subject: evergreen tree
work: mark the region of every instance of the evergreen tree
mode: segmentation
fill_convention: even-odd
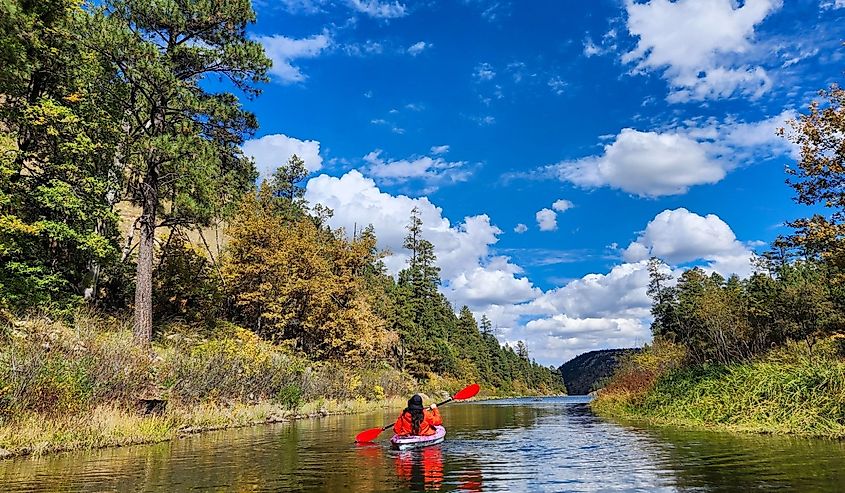
[[[117,69],[120,81],[129,90],[122,102],[124,141],[119,157],[127,183],[128,198],[142,210],[136,224],[140,234],[138,248],[135,304],[135,338],[141,345],[149,345],[152,333],[152,287],[155,232],[158,227],[183,227],[207,223],[220,214],[226,203],[239,197],[253,182],[255,174],[251,161],[242,155],[239,145],[257,126],[254,116],[243,109],[233,92],[213,92],[205,80],[211,76],[221,78],[248,97],[258,94],[255,84],[266,80],[266,72],[270,64],[260,44],[247,38],[246,27],[256,19],[249,0],[235,0],[224,2],[152,2],[145,0],[104,0],[92,17],[88,44]]]

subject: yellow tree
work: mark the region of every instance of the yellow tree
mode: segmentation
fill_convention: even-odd
[[[313,219],[306,215],[292,219],[283,213],[270,187],[264,184],[257,194],[247,195],[228,229],[231,240],[224,257],[223,272],[227,289],[242,321],[263,337],[278,342],[286,342],[316,358],[356,361],[384,355],[390,342],[384,323],[374,312],[365,277],[375,260],[373,239],[346,241],[342,230],[334,232],[318,227]]]
[[[827,216],[818,214],[791,222],[790,226],[796,229],[794,234],[782,240],[787,246],[798,247],[805,257],[823,259],[839,273],[838,281],[845,279],[845,203],[845,90],[835,85],[828,90],[820,92],[821,102],[816,101],[811,104],[808,112],[791,123],[792,130],[787,137],[800,148],[800,157],[796,168],[787,168],[790,178],[788,182],[796,192],[795,200],[802,205],[821,206],[831,211]]]

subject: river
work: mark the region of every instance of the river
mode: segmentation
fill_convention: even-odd
[[[783,437],[704,432],[619,424],[593,416],[584,397],[499,400],[443,406],[442,412],[448,431],[446,443],[420,451],[395,452],[386,448],[387,431],[376,446],[356,446],[352,440],[356,432],[391,420],[387,413],[353,416],[331,416],[319,419],[207,433],[168,443],[65,454],[38,459],[14,459],[0,462],[0,492],[91,492],[114,491],[149,492],[194,491],[549,491],[736,491],[784,489],[796,491],[845,491],[845,446],[842,442]]]

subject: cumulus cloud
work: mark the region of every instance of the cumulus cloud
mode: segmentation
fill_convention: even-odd
[[[616,265],[606,274],[593,273],[569,282],[565,286],[547,291],[530,304],[527,311],[537,314],[551,315],[564,313],[573,318],[627,318],[642,319],[648,317],[651,303],[646,291],[648,282],[647,260]]]
[[[323,161],[320,152],[320,142],[315,140],[302,140],[282,134],[270,134],[260,138],[248,140],[243,145],[244,154],[253,158],[259,173],[259,181],[269,178],[278,167],[284,164],[295,154],[303,160],[308,171],[315,172],[322,168]]]
[[[583,352],[596,349],[620,347],[632,347],[647,342],[650,338],[650,311],[651,301],[647,294],[648,276],[647,261],[632,263],[625,263],[615,266],[606,274],[595,273],[570,281],[561,287],[547,291],[532,301],[508,308],[500,308],[488,314],[491,319],[513,329],[506,331],[508,337],[514,340],[522,338],[528,340],[531,352],[543,361],[563,362]],[[528,318],[520,328],[519,320]],[[669,271],[668,266],[662,266],[665,272]]]
[[[569,161],[564,161],[542,168],[540,175],[551,176],[587,189],[609,187],[645,197],[654,197],[683,194],[692,186],[720,182],[731,170],[755,159],[797,154],[797,148],[776,134],[777,129],[785,126],[787,120],[795,116],[794,111],[788,110],[771,118],[755,122],[719,121],[693,122],[670,130],[645,132],[629,128],[624,129],[606,145],[602,154]]]
[[[725,98],[740,93],[757,98],[770,89],[773,84],[763,67],[748,64],[748,60],[753,58],[755,29],[766,17],[781,7],[783,0],[746,0],[741,6],[732,0],[653,0],[643,3],[626,0],[627,27],[630,34],[638,38],[637,46],[622,57],[624,63],[635,63],[638,71],[660,70],[674,92],[668,98],[672,102]]]
[[[706,147],[690,137],[674,132],[661,133],[653,132],[642,132],[626,127],[613,142],[605,146],[603,155],[585,158],[576,161],[559,163],[552,168],[559,178],[585,188],[608,186],[639,195],[652,197],[685,193],[691,185],[715,183],[724,178],[731,163],[708,155]]]
[[[492,223],[487,215],[468,216],[459,224],[453,224],[443,216],[443,212],[426,198],[413,198],[402,195],[391,195],[380,190],[374,181],[354,169],[341,177],[319,176],[308,181],[305,197],[310,203],[320,203],[334,210],[334,214],[328,223],[335,228],[342,227],[349,231],[372,223],[381,247],[394,253],[384,260],[389,271],[395,274],[406,265],[409,256],[402,247],[412,208],[417,208],[423,223],[423,236],[434,245],[444,283],[443,290],[456,306],[464,304],[480,309],[492,304],[507,303],[512,304],[532,299],[541,293],[522,273],[521,269],[506,257],[492,255],[489,248],[497,242],[502,231]]]
[[[348,3],[353,10],[375,18],[389,19],[403,17],[408,14],[405,5],[396,1],[392,2],[381,2],[377,0],[348,0]]]
[[[432,154],[437,155],[448,153],[450,149],[450,145],[442,145],[438,146],[434,146],[430,149]]]
[[[565,212],[575,206],[571,201],[564,199],[559,199],[552,204],[552,209],[558,212]]]
[[[534,286],[528,278],[517,276],[518,272],[513,272],[513,268],[504,258],[497,258],[491,265],[476,267],[460,274],[448,282],[448,297],[472,308],[476,308],[494,305],[514,304],[532,300],[542,292]]]
[[[362,158],[367,165],[366,170],[368,175],[386,183],[392,184],[406,182],[412,180],[420,180],[431,186],[437,186],[448,183],[455,183],[467,180],[471,174],[466,161],[448,161],[438,156],[433,157],[427,156],[416,156],[406,159],[391,160],[383,158],[381,150],[374,150]]]
[[[408,47],[407,52],[412,56],[416,56],[418,55],[427,49],[431,48],[432,45],[423,41],[420,41]]]
[[[538,227],[541,231],[553,231],[557,229],[557,215],[552,209],[544,208],[539,211],[535,215]]]
[[[522,223],[520,223],[515,226],[514,231],[518,234],[520,234],[524,233],[529,230],[528,226]]]
[[[307,38],[295,39],[281,35],[265,36],[259,36],[254,39],[262,44],[268,57],[272,60],[272,66],[269,73],[283,83],[293,83],[305,81],[306,77],[298,67],[294,66],[292,62],[298,59],[314,58],[318,56],[331,45],[332,41],[330,36],[326,33],[322,33]]]
[[[321,175],[308,181],[305,198],[311,203],[320,203],[336,211],[328,223],[333,227],[350,230],[373,224],[380,246],[394,252],[384,262],[394,275],[407,264],[408,256],[402,246],[411,210],[416,207],[423,222],[423,236],[434,244],[443,280],[442,291],[456,307],[466,304],[479,316],[483,313],[491,319],[502,342],[526,341],[533,357],[546,364],[558,364],[585,351],[614,347],[632,347],[650,341],[651,301],[647,294],[649,253],[657,254],[674,265],[704,262],[708,269],[727,273],[730,261],[748,266],[748,249],[722,220],[713,215],[700,216],[683,209],[669,210],[659,213],[623,252],[623,261],[604,273],[591,273],[544,292],[536,287],[512,259],[493,250],[502,232],[485,213],[466,217],[459,223],[453,223],[426,197],[415,198],[389,194],[381,190],[373,179],[354,169],[339,177]],[[660,268],[670,274],[672,268],[664,264]]]
[[[658,214],[646,227],[639,237],[624,250],[623,258],[630,262],[643,260],[651,256],[655,256],[671,264],[679,265],[700,260],[709,261],[707,268],[726,276],[737,274],[744,277],[754,271],[751,262],[752,253],[748,246],[738,241],[730,226],[715,214],[702,216],[682,208],[673,210],[666,210]]]

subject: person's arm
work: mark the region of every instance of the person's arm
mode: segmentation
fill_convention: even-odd
[[[394,424],[393,430],[394,429],[394,434],[401,435],[402,433],[402,422],[404,414],[404,413],[399,416]]]
[[[436,405],[437,404],[433,404],[430,412],[426,413],[428,423],[432,426],[438,426],[442,425],[442,418]]]

